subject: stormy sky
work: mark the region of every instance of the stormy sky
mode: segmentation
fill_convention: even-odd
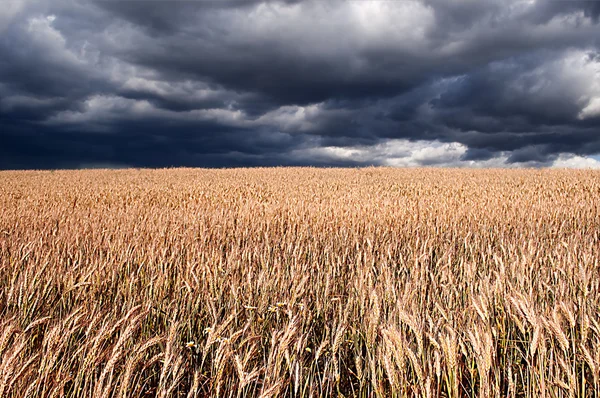
[[[0,9],[0,169],[187,166],[204,167],[277,166],[295,165],[340,166],[585,167],[600,167],[600,1],[510,0],[194,0],[3,0]]]

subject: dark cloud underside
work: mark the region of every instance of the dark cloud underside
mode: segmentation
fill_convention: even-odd
[[[0,10],[0,168],[61,168],[111,166],[159,167],[172,166],[336,165],[351,166],[366,164],[415,165],[520,165],[549,166],[572,158],[589,162],[600,150],[600,1],[443,0],[385,1],[308,0],[291,1],[227,0],[223,1],[9,0]]]

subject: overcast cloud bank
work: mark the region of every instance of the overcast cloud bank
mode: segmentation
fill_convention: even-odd
[[[286,1],[223,0],[219,1],[4,0],[0,14],[0,168],[74,168],[93,164],[144,167],[187,166],[211,167],[273,165],[359,166],[366,165],[490,167],[600,167],[597,156],[600,152],[600,1],[445,0],[395,1],[290,0]]]

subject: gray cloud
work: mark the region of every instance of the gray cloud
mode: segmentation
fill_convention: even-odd
[[[207,1],[9,0],[0,14],[0,168],[49,168],[101,164],[142,166],[345,165],[378,164],[405,165],[517,165],[590,164],[585,157],[600,153],[600,10],[599,1],[499,0],[346,1],[342,0],[269,1],[249,0]]]

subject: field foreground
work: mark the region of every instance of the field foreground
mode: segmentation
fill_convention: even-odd
[[[387,169],[332,170],[306,169],[166,170],[0,172],[0,397],[215,397],[421,396],[426,397],[600,397],[600,172],[586,171],[399,170]]]

